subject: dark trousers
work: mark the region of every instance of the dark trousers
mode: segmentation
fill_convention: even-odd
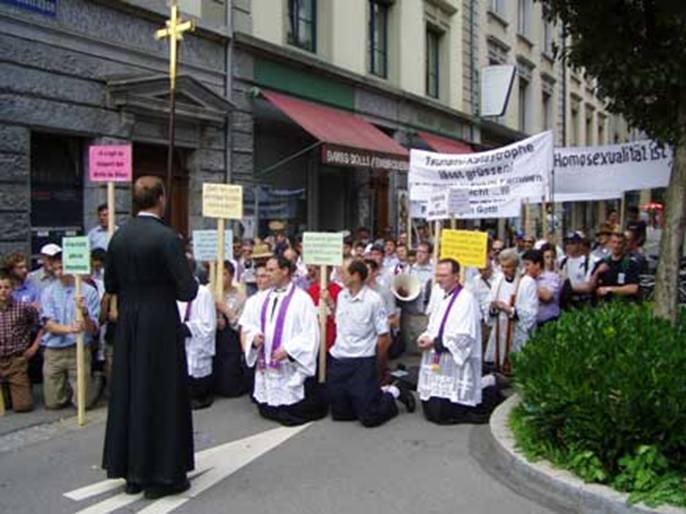
[[[316,377],[308,377],[304,383],[305,393],[304,399],[292,405],[272,406],[262,403],[258,403],[258,411],[262,417],[275,421],[285,426],[297,426],[326,417],[328,410],[328,405],[326,397],[326,393],[323,386],[317,382]]]
[[[216,351],[213,360],[214,394],[226,397],[238,397],[253,390],[254,370],[247,366],[240,344],[239,333],[228,327],[222,330],[218,330],[216,334]]]
[[[363,426],[368,427],[378,426],[398,415],[398,407],[392,394],[382,392],[379,386],[377,362],[376,357],[340,359],[328,358],[327,387],[331,408],[331,412],[333,420],[346,421],[359,420]]]
[[[189,377],[189,393],[191,401],[191,408],[195,410],[205,408],[211,406],[213,402],[213,394],[212,390],[213,380],[212,374],[201,378]]]
[[[450,400],[442,398],[432,397],[427,401],[422,401],[422,406],[425,418],[429,421],[441,425],[468,424],[484,424],[488,422],[491,414],[495,408],[503,399],[495,386],[484,388],[482,395],[482,403],[474,407],[451,402]]]

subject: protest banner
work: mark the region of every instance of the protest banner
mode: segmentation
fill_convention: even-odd
[[[326,358],[327,354],[326,343],[328,309],[324,298],[328,288],[328,279],[327,266],[341,266],[343,261],[343,233],[305,232],[303,236],[303,262],[307,265],[313,265],[320,266],[320,289],[319,312],[320,334],[319,369],[319,382],[324,384],[326,375]]]
[[[469,267],[484,268],[487,261],[488,235],[486,232],[461,230],[442,230],[441,239],[440,259],[451,258],[458,261],[462,269]]]
[[[411,150],[409,180],[410,197],[412,201],[428,202],[433,190],[464,189],[468,190],[471,212],[458,216],[462,219],[469,219],[518,216],[522,199],[527,198],[537,201],[548,196],[551,170],[553,166],[553,135],[549,130],[516,143],[498,149],[469,154],[442,154],[420,150]]]
[[[74,275],[75,283],[75,313],[77,322],[83,322],[83,314],[77,302],[81,295],[81,275],[87,275],[91,274],[90,245],[88,237],[84,236],[78,237],[66,237],[62,239],[63,273]],[[85,381],[85,375],[86,369],[83,332],[79,332],[76,336],[77,384],[77,412],[78,424],[82,427],[85,423],[85,404],[86,400]]]
[[[215,292],[215,296],[218,301],[223,298],[223,279],[225,254],[225,219],[241,219],[243,215],[243,193],[242,186],[238,185],[211,183],[203,183],[202,212],[203,217],[217,218],[217,258]]]
[[[639,190],[666,187],[670,179],[673,156],[671,147],[660,147],[655,141],[642,140],[623,144],[588,147],[572,147],[556,148],[554,152],[554,201],[559,202],[586,201],[621,198],[624,191]]]

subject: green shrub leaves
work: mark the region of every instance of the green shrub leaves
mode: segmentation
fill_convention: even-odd
[[[686,492],[683,481],[686,471],[686,313],[682,313],[676,328],[663,320],[654,318],[648,307],[615,303],[596,308],[565,313],[557,323],[547,325],[530,339],[523,351],[513,356],[514,380],[522,401],[513,414],[512,425],[520,447],[529,459],[544,458],[574,472],[586,481],[608,483],[621,490],[631,492],[631,501],[643,501],[649,504],[667,502],[686,506]]]

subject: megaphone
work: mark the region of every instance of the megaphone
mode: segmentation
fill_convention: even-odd
[[[421,293],[421,285],[418,279],[414,276],[403,273],[395,276],[391,285],[391,291],[398,300],[404,302],[410,302],[415,300]]]

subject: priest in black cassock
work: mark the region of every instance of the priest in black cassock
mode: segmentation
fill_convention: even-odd
[[[133,199],[139,214],[117,231],[110,241],[105,286],[108,293],[117,295],[119,314],[114,349],[112,379],[103,462],[109,478],[126,478],[126,493],[137,494],[144,489],[146,498],[153,499],[186,491],[190,487],[186,473],[194,468],[192,424],[183,330],[179,317],[176,301],[192,301],[196,296],[198,285],[191,273],[178,235],[161,220],[166,208],[165,187],[159,178],[146,176],[138,178],[134,184]]]

